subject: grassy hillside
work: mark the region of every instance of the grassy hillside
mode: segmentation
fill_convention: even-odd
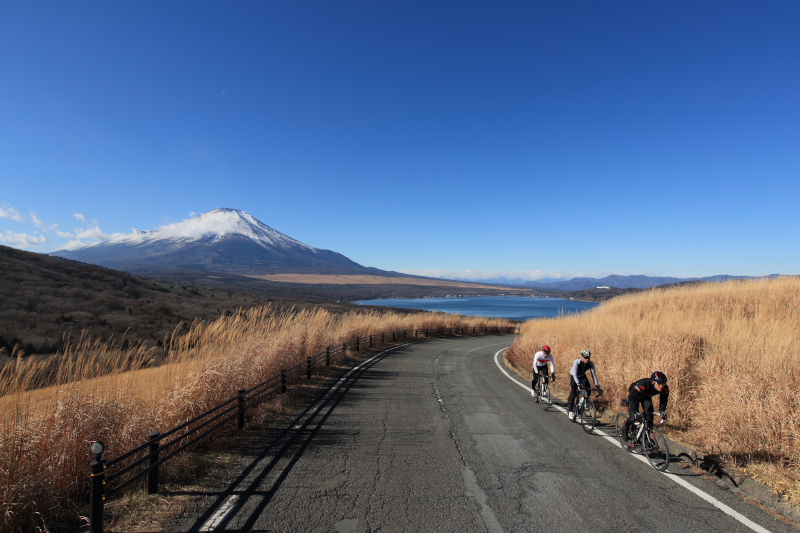
[[[84,333],[95,340],[126,339],[131,343],[143,342],[149,347],[158,346],[180,323],[190,324],[196,320],[210,321],[239,309],[268,304],[280,307],[324,308],[334,312],[346,312],[356,307],[348,302],[356,298],[376,298],[395,294],[428,296],[450,294],[454,289],[448,286],[418,287],[411,285],[320,285],[266,281],[219,273],[189,270],[149,275],[145,278],[106,268],[0,246],[0,356],[9,355],[17,344],[28,353],[48,354],[60,350],[64,334],[69,334],[75,343]],[[477,288],[477,294],[496,293],[501,289]]]
[[[800,497],[800,366],[797,359],[800,342],[800,277],[758,281],[739,281],[651,290],[616,298],[585,314],[549,320],[530,321],[523,326],[523,335],[510,350],[509,360],[529,373],[534,354],[544,344],[550,345],[556,355],[557,373],[565,377],[582,349],[591,349],[611,412],[622,411],[619,399],[626,397],[629,384],[660,369],[670,378],[670,428],[674,437],[749,469],[763,478],[770,477],[773,484],[779,483],[796,498]],[[561,388],[568,387],[568,379],[560,379],[555,383]]]

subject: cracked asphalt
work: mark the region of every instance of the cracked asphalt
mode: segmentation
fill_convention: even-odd
[[[660,474],[600,436],[588,435],[559,411],[542,411],[527,391],[513,384],[494,364],[493,354],[514,342],[511,334],[426,341],[378,358],[352,374],[316,411],[269,444],[261,455],[230,476],[234,480],[217,492],[211,492],[198,501],[198,509],[176,523],[172,531],[202,531],[216,515],[214,531],[283,532],[534,532],[746,532],[752,530],[665,477],[678,474],[770,531],[797,531],[717,484],[678,468],[676,474]],[[217,513],[226,504],[230,512]],[[601,360],[597,368],[602,381]]]

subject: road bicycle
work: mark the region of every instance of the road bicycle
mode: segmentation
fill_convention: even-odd
[[[539,403],[543,410],[547,410],[552,404],[552,398],[550,389],[549,382],[552,378],[549,376],[541,376],[538,391],[534,398],[536,403]]]
[[[629,429],[630,435],[630,442],[625,442],[623,438],[624,424],[628,417],[627,413],[619,413],[616,417],[615,425],[617,437],[624,448],[631,453],[637,452],[644,456],[657,471],[664,471],[668,468],[670,461],[670,454],[667,441],[663,435],[645,415],[637,412],[633,416],[634,420]],[[627,406],[628,400],[623,398],[622,403]]]
[[[598,397],[602,395],[602,391],[598,389],[590,389],[580,388],[579,397],[576,401],[572,411],[575,413],[575,421],[579,422],[583,428],[587,433],[591,433],[596,425],[598,420],[598,412],[593,401],[590,398],[592,390],[598,392]]]

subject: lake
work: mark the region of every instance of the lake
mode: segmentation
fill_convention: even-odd
[[[357,301],[357,304],[393,307],[398,308],[420,309],[474,316],[509,318],[522,321],[534,318],[547,318],[579,312],[596,307],[598,303],[554,298],[512,297],[469,297],[447,298],[399,299],[378,299]]]

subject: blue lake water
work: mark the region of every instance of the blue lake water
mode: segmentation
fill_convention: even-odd
[[[357,300],[357,304],[428,310],[474,316],[509,318],[523,321],[533,318],[547,318],[580,312],[596,307],[598,303],[552,298],[510,297],[461,297],[457,298],[390,299]]]

